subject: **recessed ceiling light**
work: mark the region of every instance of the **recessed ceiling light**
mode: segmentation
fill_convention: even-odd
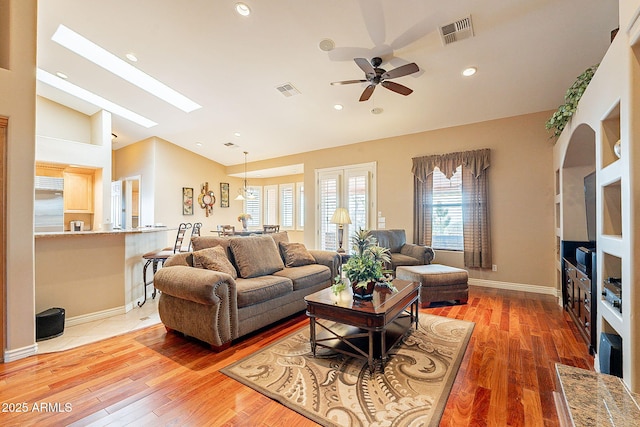
[[[463,70],[462,75],[468,77],[473,75],[477,72],[477,68],[475,67],[470,67]]]
[[[382,114],[384,110],[383,109],[379,107],[376,107],[371,110],[372,115],[373,114]]]
[[[336,110],[340,111],[341,110],[344,108],[343,105],[339,104],[335,104],[333,108]]]
[[[240,137],[241,136],[240,132],[235,132],[234,135],[236,137]]]
[[[202,145],[202,143],[200,142],[196,142],[196,144],[195,145],[199,147],[203,146]]]
[[[249,6],[244,3],[239,2],[241,3],[236,3],[235,8],[236,12],[242,16],[249,16],[251,12]]]
[[[127,53],[125,56],[129,61],[133,62],[137,62],[138,60],[137,56],[135,54],[131,53]]]
[[[61,78],[66,80],[67,78],[68,80],[68,76],[65,74],[61,72],[56,72],[56,75]]]
[[[335,43],[333,40],[329,39],[324,39],[320,41],[318,47],[319,45],[320,50],[327,52],[333,50],[335,47]]]
[[[97,95],[89,91],[57,77],[43,70],[38,68],[36,76],[39,81],[53,87],[63,91],[87,102],[140,125],[147,128],[157,125],[157,123],[123,107]]]
[[[190,112],[197,109],[201,108],[201,106],[183,95],[174,90],[130,64],[63,25],[59,25],[51,39],[57,43],[90,61],[163,100],[186,112]]]

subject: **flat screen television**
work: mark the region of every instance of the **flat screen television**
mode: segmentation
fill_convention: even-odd
[[[596,242],[596,175],[595,171],[584,177],[584,189],[587,231],[587,239],[592,242]]]

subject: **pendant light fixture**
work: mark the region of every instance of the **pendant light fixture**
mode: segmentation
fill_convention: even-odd
[[[245,160],[244,161],[244,183],[243,187],[238,190],[238,194],[235,199],[241,201],[247,199],[252,200],[256,198],[256,197],[247,186],[247,156],[248,152],[244,151]]]

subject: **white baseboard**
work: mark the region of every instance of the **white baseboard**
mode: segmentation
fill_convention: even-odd
[[[126,313],[124,306],[78,316],[71,318],[65,319],[65,327],[73,326],[93,321],[107,318]],[[13,350],[6,350],[4,353],[4,362],[6,363],[25,358],[37,354],[38,345],[35,342],[33,345]]]
[[[525,284],[505,282],[472,278],[468,278],[468,284],[470,285],[477,286],[510,290],[552,295],[555,297],[559,297],[559,291],[555,288],[545,286]]]
[[[37,354],[37,344],[32,344],[32,345],[13,350],[6,350],[4,353],[4,363],[6,363],[32,356]]]
[[[124,306],[111,309],[101,311],[78,316],[73,317],[65,320],[65,327],[69,327],[77,325],[107,318],[127,313]]]

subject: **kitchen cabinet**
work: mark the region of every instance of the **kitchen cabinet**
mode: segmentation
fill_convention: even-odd
[[[93,213],[93,187],[94,177],[92,174],[71,172],[64,172],[64,209],[65,213]]]

